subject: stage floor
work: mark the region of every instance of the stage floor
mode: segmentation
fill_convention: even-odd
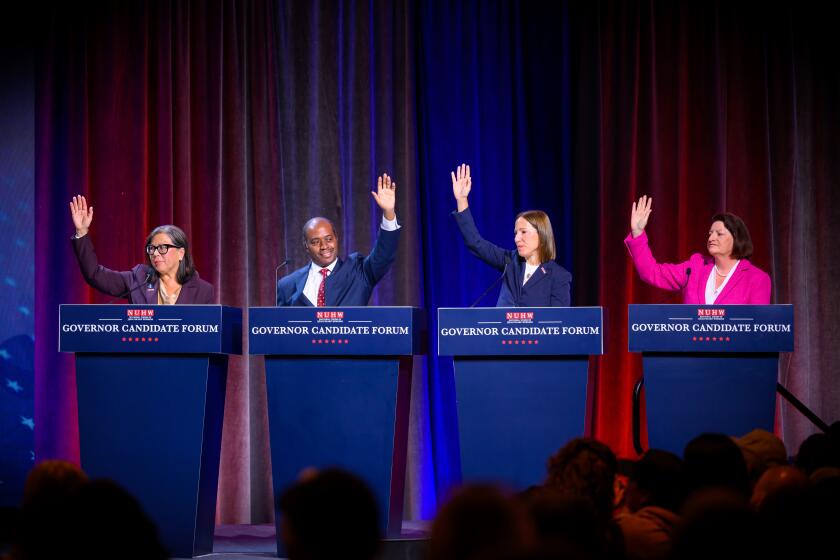
[[[260,524],[258,525],[220,525],[215,528],[214,553],[199,557],[214,560],[246,560],[258,558],[276,558],[275,527],[271,524]],[[425,521],[404,521],[401,538],[385,540],[382,549],[381,560],[424,560],[430,523]]]

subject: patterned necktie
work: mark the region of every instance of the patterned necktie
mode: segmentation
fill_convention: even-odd
[[[323,307],[326,305],[325,288],[326,279],[329,273],[329,268],[322,268],[320,271],[322,278],[321,282],[318,289],[317,300],[317,307]]]

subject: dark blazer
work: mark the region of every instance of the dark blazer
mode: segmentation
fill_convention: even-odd
[[[516,250],[505,250],[483,239],[476,227],[469,208],[461,212],[453,212],[454,217],[469,250],[486,263],[500,271],[504,270],[504,277],[496,307],[565,307],[570,305],[570,292],[571,274],[561,266],[553,261],[542,263],[524,286],[525,261]]]
[[[354,252],[344,260],[339,259],[333,271],[326,279],[326,306],[363,306],[367,305],[375,286],[387,272],[395,259],[401,229],[390,231],[380,228],[378,236],[371,253],[366,258]],[[280,279],[277,285],[277,306],[312,306],[313,304],[303,293],[311,263]]]
[[[132,289],[126,297],[131,304],[157,304],[159,279],[155,273],[152,284],[143,284],[147,274],[151,267],[148,263],[135,265],[130,271],[114,271],[99,265],[90,236],[86,235],[78,239],[72,238],[72,245],[84,279],[91,286],[99,291],[112,296],[119,296]],[[176,304],[215,304],[215,295],[213,286],[207,282],[200,279],[197,272],[182,286]]]

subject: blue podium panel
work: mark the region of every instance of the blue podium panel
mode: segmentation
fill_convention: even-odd
[[[629,305],[629,350],[642,352],[645,383],[646,412],[650,447],[667,450],[681,455],[687,442],[700,434],[713,432],[739,436],[756,428],[773,431],[775,415],[775,394],[778,371],[778,351],[793,351],[793,308],[789,305],[750,306],[746,305],[712,306],[682,305]]]
[[[249,346],[251,354],[265,354],[265,359],[273,480],[275,499],[294,483],[303,468],[336,466],[350,470],[365,480],[372,489],[383,513],[382,530],[390,537],[399,536],[402,521],[407,435],[413,353],[421,352],[422,316],[418,309],[405,307],[363,307],[349,308],[278,307],[249,309]],[[276,511],[279,554],[283,551],[279,538],[280,514]]]
[[[520,490],[544,481],[546,459],[568,441],[585,434],[589,355],[603,353],[602,308],[487,308],[471,309],[443,308],[438,311],[438,355],[453,355],[462,477],[465,482],[500,481]]]
[[[60,348],[64,351],[75,351],[79,417],[81,467],[92,477],[106,477],[122,485],[138,499],[157,527],[162,541],[173,556],[190,557],[212,552],[217,488],[227,369],[227,356],[211,349],[231,348],[235,339],[241,339],[241,310],[216,306],[90,306],[66,305],[60,309]],[[136,321],[141,325],[154,325],[156,318],[178,319],[179,330],[137,333],[112,329],[81,328],[77,325],[109,324],[134,325],[133,317],[153,317]]]

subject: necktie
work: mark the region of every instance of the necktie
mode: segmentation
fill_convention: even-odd
[[[322,278],[321,282],[318,289],[317,300],[317,307],[323,307],[326,305],[325,288],[326,279],[329,273],[329,268],[322,268],[320,271]]]

